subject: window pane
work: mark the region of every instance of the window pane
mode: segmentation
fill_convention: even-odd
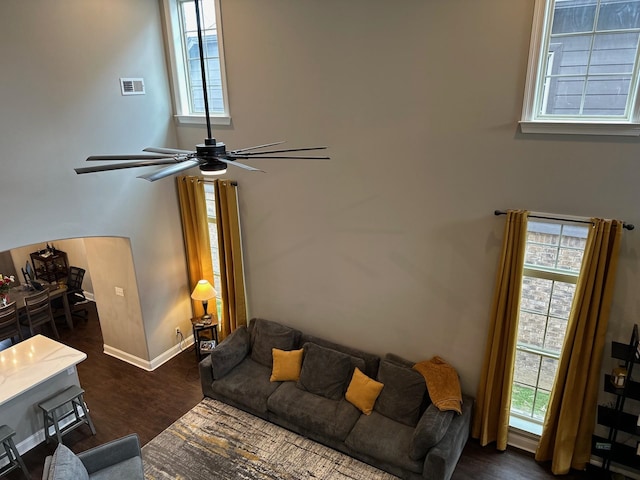
[[[561,246],[577,248],[584,250],[586,244],[586,240],[590,227],[586,225],[585,226],[571,225],[564,225],[562,229],[563,235],[560,242]]]
[[[573,284],[562,282],[553,282],[553,291],[550,304],[549,314],[555,317],[564,319],[568,319],[576,286]]]
[[[553,384],[558,364],[557,360],[549,358],[543,358],[540,367],[540,377],[538,387],[542,388],[549,391],[553,388]]]
[[[555,6],[553,19],[552,34],[583,32],[593,31],[597,0],[575,1],[557,0]]]
[[[519,316],[518,333],[518,343],[522,343],[543,348],[545,339],[545,332],[547,320],[547,316],[521,311]]]
[[[511,411],[528,416],[532,416],[534,402],[535,392],[533,388],[517,384],[514,384],[512,390]]]
[[[553,282],[549,280],[523,276],[522,284],[521,305],[521,309],[546,315],[548,312],[551,296],[552,286]]]
[[[563,344],[564,338],[566,334],[567,320],[563,319],[550,318],[547,325],[547,328],[544,340],[544,349],[553,352],[558,355],[560,355]]]
[[[557,265],[559,269],[565,270],[576,273],[580,271],[583,254],[583,250],[564,248],[560,248],[558,255],[558,263]]]
[[[525,263],[529,265],[552,267],[556,266],[557,254],[558,250],[555,246],[533,245],[529,245],[526,250]]]
[[[623,1],[617,0],[602,0],[598,18],[598,30],[614,30],[636,28],[640,28],[640,0],[634,0]]]
[[[542,390],[537,390],[533,410],[533,418],[543,421],[546,414],[547,409],[550,396],[550,392]]]
[[[533,387],[537,386],[538,378],[538,372],[540,368],[541,357],[540,355],[521,351],[517,351],[516,355],[514,375],[514,381],[520,384]]]
[[[529,221],[527,228],[527,242],[543,243],[546,244],[557,245],[562,229],[562,225],[558,224],[545,223],[534,221]]]
[[[638,32],[632,33],[619,33],[597,34],[594,39],[593,50],[591,54],[589,74],[604,74],[625,73],[630,75],[632,73],[635,60],[638,40]]]

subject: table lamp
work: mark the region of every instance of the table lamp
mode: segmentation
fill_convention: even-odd
[[[204,314],[202,318],[204,320],[210,320],[212,316],[207,313],[208,301],[209,300],[217,297],[217,293],[213,286],[206,280],[202,279],[204,280],[199,280],[191,295],[191,299],[202,301],[203,304]]]

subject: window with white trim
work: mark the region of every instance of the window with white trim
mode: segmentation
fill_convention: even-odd
[[[562,133],[628,135],[640,135],[640,113],[638,103],[639,76],[640,0],[536,0],[521,128],[524,133]]]
[[[525,259],[519,315],[518,335],[512,393],[510,425],[540,435],[551,392],[571,310],[576,284],[579,277],[589,226],[575,223],[541,222],[528,221]]]
[[[194,0],[163,0],[166,24],[175,108],[178,120],[183,123],[204,123],[204,110],[203,91]],[[227,96],[221,25],[219,21],[220,5],[219,0],[198,0],[200,4],[201,27],[202,29],[210,120],[215,124],[229,124],[230,120]]]

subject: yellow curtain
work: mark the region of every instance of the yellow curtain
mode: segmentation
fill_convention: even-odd
[[[507,214],[502,252],[496,279],[496,284],[491,312],[489,335],[487,342],[480,383],[477,394],[472,430],[472,437],[479,439],[482,446],[496,440],[498,450],[506,450],[512,385],[518,327],[518,316],[526,242],[528,212],[509,210]]]
[[[593,225],[588,237],[582,264],[582,271],[577,285],[562,351],[540,441],[536,453],[536,461],[552,460],[552,473],[565,475],[572,468],[582,470],[590,460],[591,438],[594,428],[597,399],[600,383],[600,369],[609,315],[613,294],[618,255],[622,232],[622,222],[612,220],[592,219]]]
[[[199,177],[181,176],[176,178],[187,261],[190,293],[200,279],[207,279],[213,286],[213,269],[211,256],[207,214],[203,179]],[[195,318],[204,315],[202,301],[192,301],[192,309]],[[213,318],[217,317],[215,302],[209,302],[213,304],[207,311]]]
[[[236,185],[232,182],[225,180],[214,180],[215,194],[216,214],[218,225],[218,237],[221,279],[222,314],[220,336],[221,340],[240,326],[247,324],[247,317],[242,252]]]

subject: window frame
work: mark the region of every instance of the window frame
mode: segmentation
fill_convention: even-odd
[[[175,112],[174,117],[179,124],[194,125],[204,125],[206,121],[205,114],[192,113],[190,109],[187,74],[185,67],[184,48],[180,21],[179,4],[190,0],[162,0],[165,24],[167,49],[170,71],[172,93]],[[220,0],[210,0],[214,3],[218,44],[224,113],[209,113],[211,123],[215,125],[231,125],[225,64]]]
[[[556,0],[536,0],[535,3],[526,79],[521,120],[519,124],[522,133],[549,134],[598,135],[625,136],[640,136],[640,75],[637,75],[635,87],[631,87],[630,92],[632,105],[628,120],[623,120],[617,117],[609,121],[603,118],[587,119],[579,119],[573,117],[539,120],[534,110],[537,104],[537,92],[541,70],[548,68],[544,61],[547,57],[547,53],[544,48],[550,35],[550,27],[551,5]],[[640,66],[640,58],[637,57],[634,67],[636,74]]]
[[[533,278],[576,285],[582,273],[582,263],[579,271],[568,270],[558,266],[552,267],[526,263],[526,256],[520,281],[524,282],[525,277]],[[541,436],[544,419],[536,418],[514,410],[510,408],[509,415],[509,427],[527,432],[535,436]],[[559,361],[563,351],[556,352],[546,348],[528,344],[517,339],[514,354],[520,351]],[[565,248],[572,250],[580,250],[584,253],[584,248],[568,247],[562,247],[562,239],[565,227],[580,225],[584,222],[580,219],[573,220],[568,218],[563,220],[546,218],[535,223],[561,225],[560,235],[558,239],[558,249]],[[539,380],[542,369],[540,365],[537,374],[538,378],[535,389],[537,394]],[[547,324],[544,328],[548,327],[548,319],[553,317],[548,312],[544,314],[547,318]],[[511,386],[512,390],[516,383],[515,370]],[[528,226],[526,243],[527,247],[531,244],[528,238],[529,228]],[[523,311],[520,304],[518,315]],[[524,291],[520,293],[521,300]],[[572,308],[574,306],[572,297]],[[554,384],[555,379],[551,379]]]

